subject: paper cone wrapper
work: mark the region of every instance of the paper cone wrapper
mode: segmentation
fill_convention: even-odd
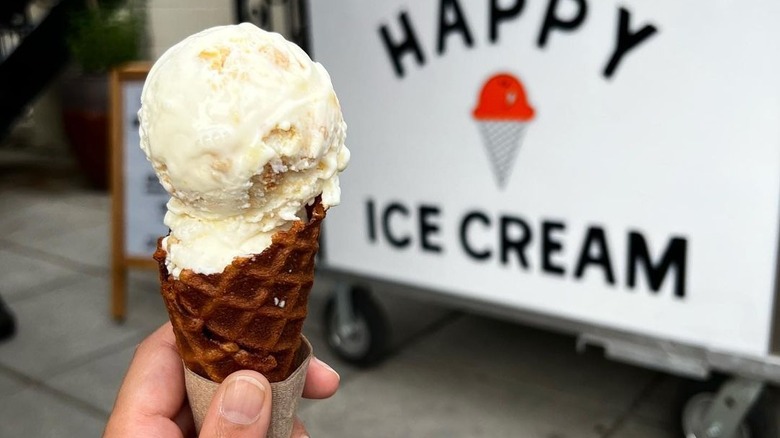
[[[294,371],[287,379],[271,384],[272,392],[272,412],[271,421],[267,438],[289,438],[291,434],[299,401],[301,397],[306,377],[308,365],[312,356],[312,346],[306,338],[301,336],[302,340],[301,345],[296,354],[294,361],[297,366]],[[185,365],[185,382],[187,394],[194,418],[197,432],[200,433],[201,428],[210,404],[219,384],[210,380],[206,379],[191,371]]]

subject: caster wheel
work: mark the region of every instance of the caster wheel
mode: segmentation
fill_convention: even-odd
[[[688,438],[709,438],[718,436],[716,430],[712,435],[699,436],[694,433],[700,430],[706,414],[715,399],[720,385],[725,381],[725,377],[717,377],[704,382],[692,381],[684,384],[680,394],[679,403],[680,409],[679,414],[683,437]],[[732,438],[780,438],[779,430],[780,422],[774,412],[775,406],[775,398],[772,393],[773,389],[767,387],[745,417]]]
[[[324,318],[328,345],[337,356],[349,363],[357,366],[366,367],[380,362],[384,357],[387,349],[388,337],[388,325],[383,312],[368,290],[357,287],[353,287],[343,293],[347,295],[339,297],[338,293],[331,297],[326,305]],[[341,298],[346,301],[340,303]]]
[[[681,414],[681,420],[684,437],[689,438],[699,438],[694,432],[700,430],[705,420],[706,413],[714,401],[716,396],[715,392],[700,392],[690,397],[686,403]],[[744,421],[738,428],[736,434],[731,438],[754,438],[755,436],[750,431],[747,425]],[[710,438],[705,436],[700,438]]]

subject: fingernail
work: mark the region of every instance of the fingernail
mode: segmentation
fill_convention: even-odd
[[[315,357],[314,356],[314,360],[323,367],[331,372],[336,375],[336,376],[340,381],[340,375],[332,368],[326,363],[322,361]]]
[[[258,420],[265,400],[265,390],[259,381],[253,378],[245,376],[239,376],[229,383],[225,391],[220,408],[220,412],[223,418],[232,423],[242,425],[248,425],[253,423]]]

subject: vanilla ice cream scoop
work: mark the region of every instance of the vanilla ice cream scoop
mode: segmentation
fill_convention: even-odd
[[[172,230],[164,242],[169,272],[177,277],[183,268],[205,274],[219,273],[236,258],[258,254],[270,244],[273,233],[289,228],[294,221],[305,219],[305,208],[319,196],[325,208],[338,204],[340,197],[338,174],[347,166],[350,151],[344,146],[346,126],[328,74],[320,64],[312,61],[304,51],[278,34],[266,32],[248,23],[215,27],[190,36],[164,53],[151,70],[144,85],[140,115],[141,145],[166,190],[172,195],[164,223]]]

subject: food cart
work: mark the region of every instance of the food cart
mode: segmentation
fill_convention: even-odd
[[[236,0],[238,20],[249,20],[296,40],[330,71],[348,122],[352,164],[343,178],[343,202],[325,226],[320,269],[339,280],[326,314],[330,345],[343,357],[361,365],[381,360],[387,331],[381,309],[361,283],[404,285],[450,304],[578,336],[577,347],[601,346],[609,358],[699,379],[725,374],[720,386],[692,393],[682,413],[683,431],[688,438],[777,437],[778,419],[760,408],[763,386],[780,383],[780,307],[777,266],[780,171],[780,64],[777,60],[779,5],[769,1],[660,3],[581,0],[447,0],[412,2],[307,2],[303,0]]]
[[[362,363],[379,359],[385,331],[370,296],[355,286],[361,278],[413,286],[457,305],[576,335],[579,346],[598,345],[610,358],[704,380],[714,372],[731,376],[714,394],[693,394],[683,413],[684,431],[690,437],[768,436],[770,428],[750,430],[744,426],[766,383],[780,383],[780,316],[777,275],[780,203],[780,50],[780,5],[770,1],[724,2],[608,2],[585,0],[366,2],[347,0],[339,2],[309,2],[303,12],[313,57],[329,69],[347,121],[352,161],[342,180],[343,203],[328,214],[321,267],[341,280],[328,315],[332,346],[343,356]]]

